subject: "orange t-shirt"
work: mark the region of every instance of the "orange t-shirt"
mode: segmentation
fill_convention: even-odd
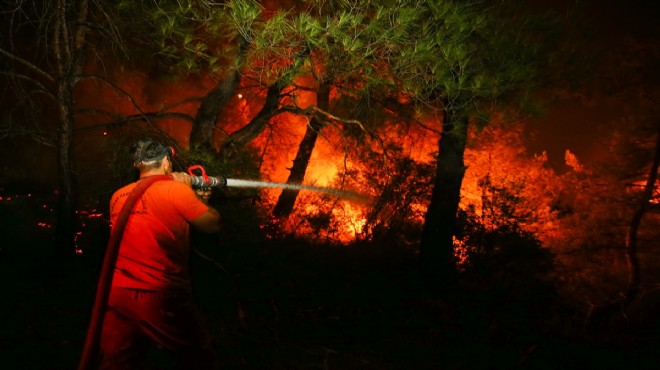
[[[113,277],[113,286],[118,287],[151,290],[190,290],[189,261],[190,253],[189,230],[189,222],[207,212],[208,206],[203,203],[189,186],[177,181],[164,180],[153,183],[137,201],[126,226],[121,243]],[[110,200],[110,219],[113,226],[125,201],[137,183],[132,183],[116,191]]]

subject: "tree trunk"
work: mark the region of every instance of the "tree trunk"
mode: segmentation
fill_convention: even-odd
[[[464,164],[464,153],[467,139],[468,117],[464,112],[454,112],[450,110],[444,110],[442,134],[439,143],[435,180],[430,203],[426,215],[421,241],[419,263],[423,271],[435,279],[450,279],[454,277],[455,271],[453,237],[455,233],[457,215],[460,199],[460,191],[466,168]]]
[[[57,158],[58,165],[59,191],[57,219],[57,226],[55,236],[56,244],[62,250],[69,248],[73,253],[75,231],[74,228],[75,202],[75,195],[73,175],[73,161],[71,153],[72,147],[72,141],[73,119],[71,109],[71,88],[64,83],[60,83],[59,91],[60,95],[59,107],[61,124],[58,135]]]
[[[658,171],[660,164],[660,124],[658,124],[654,156],[652,162],[647,178],[644,190],[633,213],[630,224],[627,231],[625,244],[628,269],[628,281],[626,291],[621,294],[616,301],[603,305],[593,307],[587,318],[586,323],[588,329],[593,330],[605,323],[613,316],[621,312],[631,303],[636,299],[638,294],[641,289],[641,278],[640,267],[637,252],[637,236],[639,227],[643,217],[649,208],[650,202],[653,197],[655,186],[658,176]]]
[[[303,182],[306,172],[319,132],[323,126],[323,122],[313,116],[309,125],[307,125],[305,134],[299,145],[298,151],[294,160],[290,174],[287,180],[287,184],[300,184]],[[287,217],[291,214],[300,190],[284,189],[280,195],[273,211],[275,217]],[[328,111],[330,90],[330,84],[322,83],[317,94],[317,106],[324,111]]]
[[[214,141],[214,134],[218,118],[223,108],[235,93],[240,79],[240,73],[236,70],[230,73],[221,81],[216,86],[203,100],[201,105],[193,122],[192,128],[189,139],[190,148],[195,148],[212,153],[216,152]]]
[[[58,216],[55,234],[55,241],[61,252],[68,254],[67,247],[72,252],[75,245],[75,238],[74,221],[76,197],[77,193],[74,186],[74,166],[72,152],[73,144],[72,140],[75,120],[73,110],[74,102],[73,98],[74,88],[80,77],[84,60],[84,50],[88,9],[88,0],[78,0],[74,20],[67,20],[67,8],[72,5],[63,0],[59,0],[56,5],[56,12],[53,33],[53,51],[56,63],[56,80],[57,84],[56,101],[60,122],[57,146],[57,159],[59,183]]]
[[[639,226],[653,196],[658,174],[658,168],[660,165],[660,124],[658,124],[656,136],[657,135],[654,155],[642,196],[632,218],[626,237],[626,247],[628,266],[628,287],[625,296],[627,304],[635,299],[640,289],[641,279],[640,268],[637,253],[637,237]]]
[[[264,130],[270,119],[277,114],[280,100],[280,93],[286,86],[280,79],[275,83],[268,87],[267,95],[264,105],[255,117],[245,126],[229,135],[221,147],[220,152],[226,160],[231,157],[233,151],[243,146],[258,136]]]
[[[243,64],[244,57],[248,49],[246,41],[243,38],[239,47],[238,67],[233,68],[216,86],[204,99],[193,122],[192,129],[189,138],[190,148],[195,148],[215,154],[214,133],[219,116],[223,108],[236,92],[240,79],[240,69]]]

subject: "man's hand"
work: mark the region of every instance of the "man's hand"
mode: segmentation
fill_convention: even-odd
[[[192,187],[192,183],[191,176],[188,174],[184,172],[174,172],[170,175],[172,176],[173,180],[184,183],[185,184],[190,187]]]

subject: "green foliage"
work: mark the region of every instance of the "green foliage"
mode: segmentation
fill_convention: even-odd
[[[142,1],[120,1],[117,6],[118,18],[125,24],[122,28],[126,34],[125,39],[134,41],[145,53],[157,56],[154,61],[159,63],[172,73],[176,74],[182,71],[189,73],[201,70],[218,72],[222,66],[227,63],[226,47],[236,36],[225,7],[217,3],[203,1],[183,0],[162,1],[156,2],[144,0]]]
[[[251,40],[252,38],[251,34],[252,26],[257,19],[262,15],[262,8],[255,0],[237,0],[229,2],[229,10],[231,18],[234,24],[239,31],[247,40]]]
[[[246,71],[248,75],[253,74],[261,81],[268,83],[285,77],[291,82],[296,77],[312,73],[321,81],[329,81],[343,87],[344,93],[360,93],[360,91],[374,91],[380,86],[392,84],[392,80],[387,77],[386,59],[382,58],[380,50],[390,42],[387,34],[393,33],[389,23],[391,13],[386,9],[369,3],[363,4],[353,3],[349,6],[338,6],[329,14],[317,14],[314,7],[302,12],[280,11],[266,20],[260,20],[250,23],[248,28],[241,30],[250,44],[250,62]]]
[[[519,17],[507,2],[496,4],[420,1],[403,1],[394,18],[404,19],[400,26],[405,30],[404,37],[396,44],[397,52],[392,54],[390,61],[395,75],[412,95],[423,101],[441,103],[471,102],[472,106],[502,98],[507,95],[533,89],[543,66],[547,61],[548,50],[538,46],[550,43],[546,33],[539,32],[539,25],[546,20],[527,22],[528,17]],[[455,109],[469,108],[461,103]]]
[[[189,71],[205,70],[220,71],[227,55],[226,45],[236,48],[235,38],[240,37],[249,44],[248,63],[244,73],[267,85],[277,80],[293,81],[297,77],[313,71],[322,80],[337,82],[347,94],[367,94],[399,83],[401,88],[421,101],[436,102],[445,100],[478,102],[500,98],[506,94],[530,88],[544,51],[535,46],[548,41],[540,38],[539,23],[518,21],[507,6],[499,4],[484,8],[484,4],[409,0],[405,1],[335,2],[331,5],[312,2],[311,7],[303,11],[291,10],[265,14],[258,2],[251,0],[237,0],[221,6],[209,3],[205,6],[187,1],[165,1],[156,6],[151,2],[119,2],[120,13],[136,18],[146,13],[146,19],[137,19],[156,41],[159,46],[157,52],[166,61]]]

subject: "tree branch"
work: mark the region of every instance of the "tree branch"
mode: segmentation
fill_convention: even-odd
[[[6,75],[12,77],[16,79],[29,81],[30,82],[36,85],[39,91],[42,92],[48,96],[55,100],[56,98],[46,87],[38,81],[29,76],[21,74],[16,73],[4,72],[0,72],[0,75]]]
[[[29,130],[25,129],[21,130],[17,130],[12,127],[5,129],[0,129],[0,140],[9,138],[22,137],[28,137],[46,146],[56,148],[57,146],[57,138],[52,135],[48,135],[48,133],[42,130]]]
[[[45,78],[50,82],[55,82],[54,77],[49,74],[40,68],[30,62],[11,53],[7,51],[0,47],[0,54],[4,55],[10,59],[19,63],[27,67],[34,72],[39,75]]]
[[[79,132],[92,130],[102,128],[106,129],[123,126],[129,124],[139,122],[148,122],[151,120],[158,120],[172,118],[182,119],[191,123],[193,122],[194,118],[187,114],[176,112],[160,112],[144,113],[127,116],[123,116],[110,112],[92,109],[82,111],[86,113],[90,112],[95,114],[99,114],[109,116],[115,119],[114,121],[84,127],[76,129],[75,132]]]

